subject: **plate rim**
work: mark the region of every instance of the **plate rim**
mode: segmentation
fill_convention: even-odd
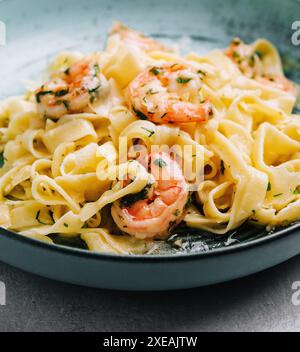
[[[206,258],[232,254],[236,252],[240,252],[272,242],[294,234],[300,230],[300,224],[299,222],[287,227],[283,228],[277,232],[248,242],[241,243],[231,246],[214,249],[206,252],[184,253],[161,255],[137,254],[125,254],[101,253],[79,248],[62,245],[52,244],[23,235],[0,227],[0,234],[10,240],[20,242],[54,252],[59,252],[59,254],[66,254],[72,256],[81,256],[89,259],[104,260],[119,262],[145,262],[149,263],[156,262],[172,262],[197,260]]]

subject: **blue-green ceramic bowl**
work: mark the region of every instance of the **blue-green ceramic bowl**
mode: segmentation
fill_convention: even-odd
[[[86,52],[101,48],[105,40],[106,33],[113,21],[118,20],[167,42],[178,41],[187,37],[191,40],[182,40],[187,51],[191,49],[200,52],[217,47],[225,47],[232,37],[239,36],[248,42],[260,37],[264,37],[275,43],[283,56],[286,73],[292,78],[300,83],[300,47],[291,45],[292,22],[300,19],[300,1],[294,0],[281,1],[277,0],[262,1],[246,0],[193,0],[149,0],[145,1],[131,0],[87,0],[83,1],[71,0],[53,0],[49,1],[31,0],[0,0],[0,21],[5,22],[7,33],[7,46],[0,46],[0,99],[23,92],[22,80],[36,77],[55,54],[63,50],[80,50]],[[231,245],[223,238],[207,237],[207,234],[193,234],[187,238],[184,251],[176,253],[169,242],[169,249],[160,255],[128,256],[103,255],[61,245],[49,245],[0,229],[0,260],[36,274],[63,281],[95,287],[132,290],[162,290],[188,288],[230,280],[257,272],[282,262],[300,253],[300,227],[296,224],[284,229],[278,229],[274,234],[267,234],[261,229],[255,229],[244,226],[233,235]]]

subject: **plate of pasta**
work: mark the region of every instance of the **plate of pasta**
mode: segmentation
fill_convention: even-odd
[[[25,5],[20,1],[1,2],[0,7],[3,23],[7,23],[7,45],[0,48],[3,71],[0,75],[0,259],[28,271],[55,279],[89,286],[120,289],[154,290],[184,288],[215,283],[251,274],[284,261],[300,252],[300,176],[299,49],[279,42],[281,34],[271,32],[262,24],[250,32],[251,22],[265,5],[261,4],[251,10],[249,22],[241,26],[228,11],[228,20],[215,29],[209,19],[216,9],[218,0],[209,5],[192,0],[181,16],[184,25],[174,26],[174,20],[181,10],[181,3],[161,22],[161,12],[169,5],[163,0],[136,8],[133,0],[113,3],[88,1],[84,4],[69,2],[70,7],[54,0],[50,7],[37,7],[37,0]],[[300,5],[290,1],[284,11],[286,17],[280,25],[285,27]],[[141,19],[141,13],[149,12],[161,24],[157,27],[150,19]],[[240,37],[230,33],[230,23],[235,23]],[[236,5],[235,14],[249,5],[247,0],[243,5]],[[13,17],[13,10],[17,5],[22,15]],[[196,14],[204,23],[189,21]],[[281,6],[278,1],[268,1],[275,6]],[[227,28],[227,36],[217,32]],[[30,26],[28,16],[33,10]]]

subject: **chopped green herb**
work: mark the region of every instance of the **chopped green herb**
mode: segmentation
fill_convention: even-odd
[[[156,159],[154,162],[154,165],[159,166],[161,168],[168,166],[167,165],[167,164],[163,159],[159,158],[160,159]]]
[[[96,77],[99,73],[100,74],[101,71],[98,63],[97,62],[94,66],[95,75]]]
[[[193,197],[192,193],[189,193],[188,199],[186,204],[185,207],[186,209],[190,207],[193,203]]]
[[[158,67],[154,67],[152,68],[148,71],[154,75],[159,75],[160,73],[160,69]]]
[[[269,182],[268,181],[267,191],[271,191],[272,187],[271,183]]]
[[[54,94],[54,92],[50,90],[48,91],[42,91],[36,94],[36,99],[37,103],[41,103],[41,97],[46,95],[53,94]]]
[[[147,120],[147,116],[140,111],[134,108],[133,109],[133,110],[137,117],[142,120]]]
[[[300,193],[299,188],[298,190],[299,185],[294,191],[291,192],[295,195],[299,195]]]
[[[64,223],[64,227],[68,228],[70,226],[66,223]]]
[[[92,103],[98,98],[99,90],[101,87],[100,83],[99,85],[92,89],[89,89],[88,91],[90,95],[90,102]]]
[[[127,195],[120,200],[120,204],[121,208],[129,207],[129,208],[138,201],[146,199],[148,195],[148,191],[150,187],[151,188],[152,185],[150,183],[148,184],[147,184],[145,188],[139,192],[138,193],[130,194]]]
[[[183,77],[179,77],[176,79],[177,83],[181,84],[185,84],[191,81],[192,79],[193,78]]]
[[[69,93],[69,89],[62,89],[62,90],[55,92],[55,96],[57,97],[61,97],[67,95]]]
[[[90,94],[95,93],[98,91],[101,86],[102,85],[99,85],[94,88],[92,89],[89,89],[89,92]]]
[[[233,58],[238,59],[240,59],[240,54],[238,52],[234,51],[233,54]]]
[[[250,67],[254,67],[255,61],[255,56],[253,55],[252,54],[249,58],[249,63]]]
[[[253,53],[259,57],[259,59],[262,59],[263,57],[263,53],[260,51],[257,50]]]
[[[151,138],[155,133],[155,131],[150,130],[144,127],[141,127],[141,128],[149,133],[148,137]]]
[[[5,156],[4,158],[4,153],[3,150],[0,154],[0,168],[2,168],[3,167],[6,160]]]
[[[283,193],[279,193],[272,196],[274,197],[278,197],[282,195],[283,195]]]
[[[180,215],[180,211],[181,210],[177,209],[173,212],[173,215],[177,217],[178,216]]]
[[[68,68],[63,72],[67,75],[71,74],[70,73],[70,68],[70,67]]]
[[[205,76],[208,74],[206,72],[202,70],[198,70],[197,73],[202,75]]]

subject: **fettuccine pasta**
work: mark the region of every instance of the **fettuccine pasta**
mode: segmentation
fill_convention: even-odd
[[[226,49],[215,50],[203,56],[193,53],[183,56],[156,41],[117,23],[110,32],[104,51],[87,55],[65,52],[59,55],[49,66],[49,80],[21,96],[8,98],[0,103],[0,226],[32,238],[52,243],[53,234],[66,238],[81,238],[89,250],[105,253],[130,254],[148,253],[155,241],[167,239],[177,226],[186,226],[222,235],[249,221],[254,225],[268,227],[285,226],[300,219],[300,116],[292,113],[298,97],[298,87],[284,76],[279,54],[272,44],[262,38],[247,46],[239,39],[234,39]]]

